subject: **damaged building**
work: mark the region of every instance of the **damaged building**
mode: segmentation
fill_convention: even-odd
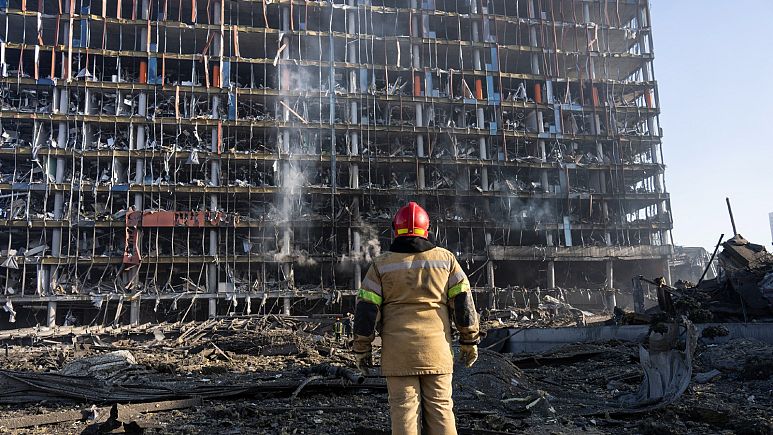
[[[107,319],[127,323],[148,322],[157,310],[199,311],[203,314],[291,312],[296,304],[351,299],[371,258],[390,245],[390,217],[403,204],[414,199],[430,212],[435,240],[458,255],[483,305],[496,306],[502,288],[576,288],[579,296],[603,300],[612,289],[630,289],[632,275],[669,276],[671,215],[664,180],[658,93],[653,68],[653,49],[648,0],[240,0],[0,0],[0,276],[7,313],[35,307],[38,320],[50,325],[67,322],[69,310],[97,306]]]

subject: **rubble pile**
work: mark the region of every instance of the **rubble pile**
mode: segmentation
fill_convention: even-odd
[[[752,313],[766,313],[773,314],[773,254],[767,252],[764,246],[751,243],[739,235],[723,243],[723,250],[719,255],[719,262],[725,273],[724,279],[720,279],[718,283],[724,283],[727,288],[731,289],[739,295],[746,310]]]
[[[332,340],[327,320],[258,316],[164,325],[111,328],[62,328],[29,345],[33,333],[0,336],[0,344],[8,344],[7,353],[0,352],[3,368],[0,372],[0,433],[105,433],[97,431],[111,426],[128,433],[192,433],[205,433],[217,426],[227,433],[308,434],[334,434],[347,433],[386,434],[390,428],[385,381],[375,368],[366,378],[354,371],[353,358],[347,347]],[[642,354],[635,343],[616,342],[574,345],[544,355],[516,356],[481,349],[479,361],[471,368],[455,367],[454,401],[461,434],[540,433],[664,433],[742,431],[767,434],[771,428],[773,346],[752,340],[715,341],[702,337],[685,355],[691,356],[690,387],[657,406],[626,403],[626,399],[638,395],[648,374],[641,363]],[[652,354],[657,344],[650,343],[647,350]]]
[[[505,309],[485,310],[483,314],[481,327],[485,329],[499,328],[508,326],[524,328],[547,327],[584,326],[593,318],[608,318],[607,314],[597,314],[579,309],[566,302],[560,293],[556,293],[556,297],[546,294],[534,296],[530,307],[523,308],[519,307],[509,307]]]
[[[677,284],[675,288],[683,292],[677,299],[676,303],[693,321],[701,323],[715,321],[719,322],[734,321],[765,320],[773,319],[773,254],[767,252],[764,246],[751,243],[739,234],[721,244],[723,249],[717,257],[721,272],[717,278],[695,284],[682,282]]]
[[[663,277],[652,280],[639,276],[638,281],[654,285],[657,292],[658,305],[649,309],[644,313],[627,313],[616,307],[614,311],[614,316],[607,324],[655,324],[663,320],[663,316],[685,315],[693,323],[773,321],[773,254],[767,252],[764,246],[751,243],[739,234],[722,244],[723,250],[718,256],[720,273],[716,278],[695,283],[680,280],[672,286],[668,285]],[[713,328],[708,332],[722,335],[719,329]],[[634,280],[635,288],[638,283]]]
[[[593,433],[644,433],[649,434],[722,433],[773,434],[773,419],[769,411],[773,405],[773,377],[760,371],[754,380],[748,379],[747,368],[751,365],[759,367],[760,358],[773,365],[773,346],[759,341],[744,339],[731,340],[723,344],[707,344],[701,338],[694,353],[692,383],[678,400],[668,406],[653,410],[632,410],[621,406],[621,399],[637,392],[640,387],[644,374],[640,366],[638,344],[617,342],[572,345],[546,355],[522,357],[514,361],[534,388],[547,392],[551,404],[556,410],[555,419]]]

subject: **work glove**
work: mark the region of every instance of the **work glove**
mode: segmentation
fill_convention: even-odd
[[[362,353],[355,353],[356,365],[359,370],[365,375],[369,375],[369,369],[372,364],[372,352],[364,352]]]
[[[477,361],[478,357],[478,352],[477,345],[469,345],[461,344],[459,354],[458,360],[460,363],[464,363],[467,368],[471,367]]]

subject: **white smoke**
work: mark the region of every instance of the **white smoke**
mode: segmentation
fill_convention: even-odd
[[[381,246],[378,238],[379,232],[371,225],[363,222],[360,228],[361,238],[363,240],[361,247],[361,251],[355,254],[358,261],[370,262],[381,253]]]

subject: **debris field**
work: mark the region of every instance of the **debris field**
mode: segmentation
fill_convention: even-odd
[[[376,370],[364,377],[353,369],[353,357],[347,349],[332,339],[329,320],[259,316],[186,323],[109,328],[99,327],[76,327],[45,331],[8,331],[0,334],[3,343],[0,408],[0,433],[108,433],[108,429],[126,433],[207,433],[214,427],[225,433],[309,434],[314,433],[389,433],[389,419],[385,383]],[[726,433],[769,434],[773,429],[770,410],[773,403],[773,345],[746,339],[699,338],[694,356],[690,386],[676,402],[667,406],[626,406],[620,398],[635,393],[644,378],[636,343],[613,342],[572,345],[545,355],[510,355],[483,349],[479,362],[470,369],[457,367],[454,384],[455,407],[460,433],[478,434],[521,433]]]

